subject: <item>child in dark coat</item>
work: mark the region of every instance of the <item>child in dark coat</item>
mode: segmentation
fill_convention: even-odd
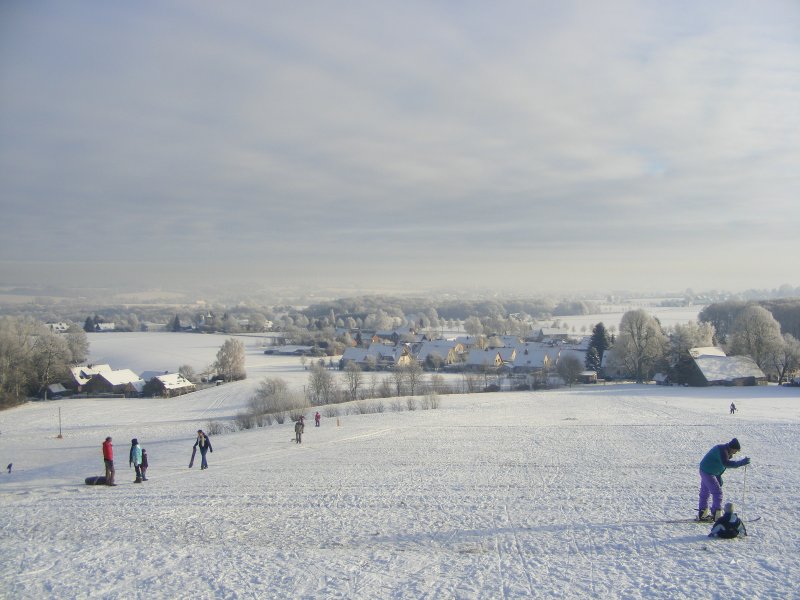
[[[733,503],[728,502],[725,506],[725,510],[723,516],[718,519],[714,524],[711,531],[708,536],[717,538],[730,539],[737,537],[740,535],[746,536],[747,532],[744,523],[735,512]]]

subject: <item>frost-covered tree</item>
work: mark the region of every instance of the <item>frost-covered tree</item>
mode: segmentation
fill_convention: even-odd
[[[767,361],[770,366],[771,370],[777,378],[779,384],[787,380],[791,373],[795,372],[800,366],[800,341],[790,334],[783,334],[783,343],[774,347],[769,356]]]
[[[244,344],[240,341],[231,337],[225,342],[216,355],[216,360],[214,364],[215,370],[227,381],[241,380],[246,378],[245,363],[245,351]]]
[[[780,326],[769,311],[760,306],[751,305],[742,310],[734,322],[730,338],[730,354],[750,356],[763,371],[769,370],[769,357],[784,343],[781,335]]]
[[[335,401],[336,397],[336,384],[332,373],[324,367],[324,363],[313,363],[310,369],[309,378],[307,389],[309,400],[312,404],[327,404]]]
[[[667,350],[668,340],[657,320],[642,309],[638,309],[624,313],[620,325],[619,332],[612,350],[612,358],[615,363],[623,367],[640,383],[652,377],[656,363],[663,359]]]

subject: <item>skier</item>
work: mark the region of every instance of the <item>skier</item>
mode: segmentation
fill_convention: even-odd
[[[747,532],[744,523],[735,512],[734,504],[729,502],[725,504],[725,510],[723,516],[716,520],[708,537],[731,539],[741,535],[746,536]]]
[[[197,439],[194,445],[194,447],[199,449],[201,454],[201,471],[208,468],[206,453],[209,451],[213,453],[213,449],[211,445],[210,440],[206,434],[201,430],[197,430]]]
[[[699,469],[701,482],[700,487],[697,520],[706,521],[715,521],[722,516],[722,502],[723,498],[722,485],[722,475],[727,468],[736,468],[748,465],[750,461],[749,456],[735,462],[730,458],[741,449],[739,441],[734,437],[729,443],[717,445],[710,449],[700,462]],[[709,496],[713,497],[710,514],[708,507]]]
[[[141,483],[142,481],[141,465],[142,459],[142,450],[138,443],[138,439],[134,438],[131,441],[131,446],[129,454],[129,466],[133,466],[135,470],[136,476],[134,483]]]
[[[112,437],[107,437],[102,445],[102,451],[105,468],[105,475],[106,485],[113,486],[115,485],[114,480],[115,471],[113,461],[113,452]]]
[[[304,425],[302,420],[298,419],[295,423],[295,440],[298,444],[302,443],[301,440],[302,433],[304,432]]]
[[[734,403],[732,402],[730,406],[730,414],[733,415],[736,411],[737,409]]]
[[[314,418],[315,418],[315,426],[318,427],[320,426],[320,422],[321,416],[319,412],[317,411]]]
[[[147,482],[146,473],[148,466],[148,458],[146,449],[142,448],[142,459],[140,468],[141,472],[142,480]]]

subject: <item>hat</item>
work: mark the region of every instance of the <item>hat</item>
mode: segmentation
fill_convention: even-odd
[[[138,439],[134,438],[131,441],[132,445],[137,445],[138,443]]]
[[[727,444],[729,448],[736,450],[740,450],[741,446],[737,438],[734,438]]]
[[[735,507],[733,503],[731,502],[727,502],[724,507],[724,511],[726,514],[735,512]]]

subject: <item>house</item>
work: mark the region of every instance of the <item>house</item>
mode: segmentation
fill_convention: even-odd
[[[499,349],[493,349],[483,350],[474,348],[470,350],[465,364],[466,368],[473,370],[492,369],[497,369],[503,366],[503,360]]]
[[[92,377],[100,373],[113,371],[109,364],[100,364],[98,365],[91,365],[75,367],[70,368],[70,371],[72,379],[70,387],[72,387],[78,392],[82,391],[84,386],[89,382]]]
[[[414,352],[414,356],[420,364],[426,364],[426,362],[442,365],[453,365],[461,362],[462,355],[464,354],[464,348],[462,344],[454,340],[434,340],[430,341],[425,341],[415,346]]]
[[[583,384],[594,384],[598,382],[597,372],[592,370],[586,370],[588,371],[583,371],[579,374],[578,381]]]
[[[690,384],[702,386],[722,385],[731,386],[745,386],[766,384],[766,376],[763,372],[750,357],[742,356],[728,356],[719,348],[694,348],[689,351],[695,366],[695,376],[690,378]]]
[[[103,371],[92,376],[83,388],[87,393],[96,394],[123,394],[127,396],[138,394],[137,385],[130,385],[136,382],[140,382],[144,383],[139,376],[129,369]]]
[[[182,375],[179,373],[157,375],[148,384],[148,393],[163,397],[172,397],[196,391],[196,386]]]
[[[413,358],[409,346],[405,344],[392,345],[380,343],[372,343],[368,349],[354,347],[345,349],[339,363],[340,369],[344,369],[348,363],[352,362],[367,370],[380,369],[390,369],[411,364]]]
[[[534,342],[524,342],[517,345],[515,349],[516,351],[512,367],[514,372],[525,373],[541,372],[549,369],[554,365],[553,354],[553,350],[549,346]]]
[[[53,333],[65,333],[69,330],[70,324],[65,322],[49,322],[46,324]]]
[[[313,346],[301,345],[283,345],[279,346],[272,346],[264,350],[264,354],[271,355],[294,356],[311,356],[314,352]]]
[[[570,336],[570,330],[565,328],[546,327],[539,329],[536,337],[536,341],[548,341],[552,342],[559,341],[566,341]]]
[[[58,399],[68,392],[67,388],[60,383],[55,383],[47,386],[45,392],[44,399]]]

